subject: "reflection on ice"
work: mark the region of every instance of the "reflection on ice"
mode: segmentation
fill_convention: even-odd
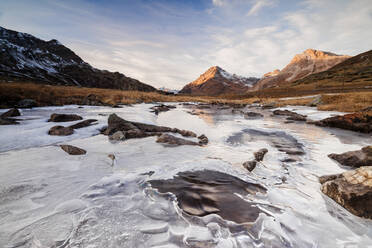
[[[0,136],[3,141],[0,145],[0,247],[348,247],[368,247],[372,242],[372,222],[352,215],[321,193],[317,176],[345,171],[329,158],[326,154],[355,150],[372,143],[371,137],[347,131],[319,127],[302,123],[285,124],[282,118],[272,117],[269,110],[253,109],[263,114],[262,118],[246,119],[243,114],[232,113],[231,109],[202,109],[204,115],[195,115],[188,113],[193,106],[179,105],[175,109],[155,115],[149,111],[152,105],[141,104],[117,109],[105,107],[72,106],[39,108],[22,111],[21,124],[17,126],[0,126]],[[154,137],[111,143],[106,136],[100,135],[98,130],[107,124],[107,116],[112,113],[128,120],[189,130],[199,134],[204,133],[211,141],[206,147],[192,146],[169,147],[156,143]],[[266,189],[265,194],[250,194],[234,189],[229,196],[237,200],[224,206],[225,215],[221,213],[220,205],[214,203],[227,193],[218,194],[225,180],[216,182],[210,178],[200,181],[201,174],[197,171],[213,171],[206,176],[220,173],[244,181],[247,185],[258,184]],[[51,137],[46,134],[52,124],[46,121],[53,112],[79,114],[85,119],[98,119],[98,125],[76,130],[74,135],[63,137]],[[269,152],[251,174],[242,167],[243,161],[252,160],[253,152],[266,147]],[[61,150],[57,145],[62,143],[73,145],[87,150],[87,155],[71,156]],[[153,182],[173,182],[187,171],[192,177],[175,184],[173,189],[166,189]],[[239,213],[247,208],[246,203],[256,210],[253,221],[246,222]],[[312,118],[329,114],[306,108],[293,107]],[[199,201],[208,215],[194,212]],[[235,208],[236,202],[244,203],[245,208]],[[109,154],[116,156],[113,168]],[[285,162],[289,158],[293,158],[294,162]]]

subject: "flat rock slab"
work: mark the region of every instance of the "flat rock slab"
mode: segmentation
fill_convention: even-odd
[[[257,193],[266,193],[266,189],[262,186],[258,184],[246,182],[236,177],[216,171],[208,170],[184,172],[178,173],[173,179],[165,180],[153,180],[149,181],[152,187],[163,193],[171,192],[176,196],[179,207],[187,214],[197,216],[205,216],[211,214],[217,214],[223,218],[238,223],[254,222],[261,211],[255,204],[240,198],[237,194],[244,196],[249,194],[254,195]]]
[[[82,155],[86,154],[86,150],[70,145],[60,145],[61,149],[65,151],[67,153],[71,155]]]
[[[66,122],[80,120],[84,119],[80,116],[75,114],[57,114],[55,113],[51,115],[49,120],[47,121],[50,122]]]
[[[88,119],[83,121],[82,121],[70,126],[69,127],[73,129],[78,129],[90,126],[94,123],[98,121],[95,119]]]
[[[341,164],[341,165],[353,167],[372,166],[372,146],[368,146],[364,147],[360,150],[355,151],[351,151],[340,154],[329,154],[328,157],[335,160]]]
[[[196,142],[180,138],[174,136],[169,134],[163,134],[159,136],[156,141],[158,143],[162,143],[174,145],[180,146],[178,145],[190,145],[199,146],[200,144]]]
[[[322,185],[321,188],[322,192],[331,198],[346,209],[355,215],[366,218],[372,219],[372,166],[368,166],[364,167],[361,167],[355,170],[345,172],[341,174],[322,176],[319,180]]]
[[[300,121],[306,121],[307,116],[296,113],[292,111],[286,110],[276,110],[272,112],[274,113],[272,114],[277,115],[288,116],[287,119],[287,120]]]
[[[327,118],[319,121],[314,122],[315,125],[327,127],[334,127],[342,129],[360,132],[364,133],[368,133],[372,132],[372,113],[368,112],[359,112],[361,113],[356,113],[336,116]]]
[[[21,115],[18,109],[14,108],[12,109],[11,109],[4,113],[0,115],[0,119],[1,118],[16,117]]]
[[[75,130],[70,127],[59,126],[55,126],[51,128],[50,129],[48,132],[49,135],[63,136],[67,136],[73,134]]]

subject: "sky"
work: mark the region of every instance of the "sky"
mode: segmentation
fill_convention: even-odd
[[[119,72],[156,87],[166,87],[172,89],[180,89],[186,84],[194,80],[211,66],[217,65],[229,72],[239,75],[261,77],[264,73],[285,67],[295,55],[309,48],[333,52],[338,54],[355,55],[372,49],[372,0],[177,0],[53,0],[0,0],[0,26],[14,30],[28,33],[45,40],[56,39],[69,48],[94,67]]]

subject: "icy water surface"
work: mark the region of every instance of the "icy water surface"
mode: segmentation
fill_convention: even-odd
[[[263,113],[264,118],[245,118],[242,114],[232,113],[232,109],[196,109],[192,106],[177,105],[176,109],[156,115],[148,111],[152,104],[140,104],[132,107],[126,106],[119,109],[106,107],[72,106],[37,108],[22,111],[22,124],[13,126],[0,126],[0,247],[237,247],[372,247],[372,222],[352,215],[321,193],[317,176],[341,172],[346,170],[328,158],[327,154],[355,150],[372,143],[371,136],[335,129],[322,128],[302,123],[285,123],[284,117],[272,117],[270,110],[248,109],[244,110]],[[207,136],[211,142],[206,146],[165,146],[155,142],[156,137],[129,140],[118,143],[110,143],[107,137],[99,134],[99,129],[106,125],[109,113],[116,113],[123,118],[129,120],[190,130]],[[60,137],[47,135],[48,128],[57,124],[47,122],[50,113],[77,113],[85,118],[99,119],[97,125],[76,130],[72,136]],[[229,204],[223,204],[223,214],[213,207],[204,208],[205,212],[198,212],[198,208],[177,201],[176,195],[152,188],[150,181],[155,185],[173,186],[173,190],[190,194],[191,200],[200,199],[195,193],[204,192],[201,200],[230,200]],[[253,152],[262,148],[270,150],[262,161],[251,174],[242,167],[242,163],[253,158]],[[88,151],[85,156],[70,156],[59,148],[57,144],[72,144]],[[319,112],[312,108],[290,107],[294,111],[307,114],[315,120],[337,113]],[[241,219],[237,213],[245,213],[243,206],[255,213]],[[250,192],[249,185],[260,185],[259,191]],[[117,157],[114,166],[108,156],[111,152]],[[248,187],[245,192],[238,187]],[[58,124],[69,125],[76,122]],[[215,173],[219,178],[213,178]]]

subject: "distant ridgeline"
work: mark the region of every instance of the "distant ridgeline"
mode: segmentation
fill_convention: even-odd
[[[71,50],[60,43],[56,40],[45,41],[28,34],[10,30],[0,27],[0,81],[23,81],[56,85],[64,85],[88,87],[105,88],[126,90],[151,91],[157,91],[154,87],[143,83],[135,79],[126,76],[118,72],[112,72],[97,69],[85,62]]]

